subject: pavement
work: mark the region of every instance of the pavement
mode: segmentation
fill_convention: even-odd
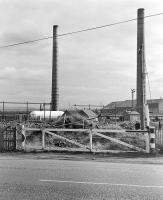
[[[91,153],[83,153],[79,152],[75,153],[71,152],[8,152],[6,153],[0,153],[0,160],[1,158],[20,159],[35,159],[37,160],[42,159],[61,160],[65,160],[84,161],[93,160],[97,162],[108,162],[123,163],[150,164],[158,164],[163,165],[163,154],[154,154],[156,155],[137,153],[139,152],[133,153],[125,153],[117,154],[99,153],[95,154]]]
[[[107,155],[77,154],[55,153],[0,153],[0,200],[80,200],[125,200],[163,200],[163,157],[162,155],[146,157],[144,155],[140,156],[123,155],[119,156]]]

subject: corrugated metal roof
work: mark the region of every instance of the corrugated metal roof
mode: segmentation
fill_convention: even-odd
[[[141,115],[136,111],[126,111],[128,114],[133,115]]]
[[[81,111],[84,112],[88,117],[89,118],[96,118],[98,116],[91,110],[87,109],[85,110],[85,109]]]
[[[80,110],[66,110],[64,114],[64,115],[78,118],[83,119],[85,119],[85,117],[80,114],[79,111]]]

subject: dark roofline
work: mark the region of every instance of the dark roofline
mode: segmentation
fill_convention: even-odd
[[[113,105],[114,107],[115,108],[124,108],[129,107],[127,108],[132,108],[132,100],[124,100],[122,101],[115,101],[110,103],[105,106],[104,105],[104,109],[113,109]],[[147,103],[156,103],[162,101],[163,101],[163,99],[161,98],[159,99],[149,99],[148,98]],[[136,103],[136,100],[135,99],[133,101],[135,107]],[[119,106],[120,103],[122,106]]]

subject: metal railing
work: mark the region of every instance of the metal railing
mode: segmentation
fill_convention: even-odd
[[[0,121],[10,121],[12,120],[25,121],[30,119],[30,112],[34,110],[40,110],[44,111],[51,110],[51,103],[43,102],[15,102],[5,101],[1,101],[0,104]]]

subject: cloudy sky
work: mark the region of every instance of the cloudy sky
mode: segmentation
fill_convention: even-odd
[[[84,104],[105,105],[112,101],[131,99],[131,88],[136,88],[136,21],[128,23],[96,30],[62,37],[58,37],[58,55],[59,77],[59,97],[60,107],[64,107],[75,104]],[[58,34],[65,33],[82,29],[104,25],[129,19],[137,18],[137,8],[144,8],[147,15],[163,12],[163,0],[34,0],[0,0],[0,46],[44,37],[48,36],[52,36],[52,31],[53,25],[58,24]],[[0,101],[21,101],[44,102],[50,102],[51,92],[52,45],[52,40],[50,39],[35,43],[0,49]],[[152,98],[158,98],[163,97],[163,15],[146,19],[145,20],[146,63],[149,75]],[[148,98],[149,93],[147,89]]]

